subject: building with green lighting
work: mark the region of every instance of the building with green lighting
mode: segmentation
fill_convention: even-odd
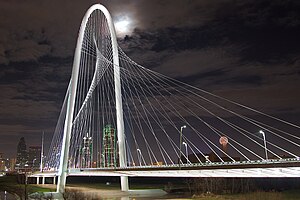
[[[102,153],[101,158],[102,156],[101,162],[101,166],[104,167],[117,167],[118,165],[117,140],[116,133],[116,129],[111,125],[109,124],[104,127],[103,132],[102,149]]]

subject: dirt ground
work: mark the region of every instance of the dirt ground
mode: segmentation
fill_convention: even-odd
[[[165,191],[158,189],[135,190],[130,190],[127,192],[120,191],[119,189],[102,189],[80,186],[67,186],[66,189],[66,193],[67,199],[69,196],[71,200],[73,198],[80,199],[80,197],[84,197],[86,199],[123,199],[149,197],[161,197],[167,194]],[[39,185],[39,187],[50,188],[55,190],[56,186],[52,184],[46,184],[44,185]]]

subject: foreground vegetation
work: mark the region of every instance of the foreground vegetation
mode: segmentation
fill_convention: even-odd
[[[284,178],[286,179],[266,178],[262,179],[256,178],[192,178],[185,181],[189,189],[189,193],[195,198],[202,199],[229,199],[252,200],[283,200],[293,200],[300,199],[300,187],[299,183],[300,179],[294,179]]]
[[[179,198],[183,199],[218,200],[300,200],[300,190],[294,189],[296,190],[287,189],[280,191],[272,189],[263,191],[256,184],[253,180],[249,179],[235,179],[205,178],[197,179],[199,178],[187,179],[182,182],[170,182],[166,184],[162,182],[158,184],[157,183],[151,184],[145,182],[144,184],[131,182],[130,187],[132,189],[163,189],[169,193],[166,197],[162,197],[162,199],[165,198],[169,199],[170,198],[174,199]],[[97,189],[110,190],[119,190],[120,186],[118,183],[111,183],[107,186],[105,182],[101,183],[96,183],[74,184],[68,185],[74,188],[79,187],[84,187]],[[79,196],[81,195],[73,191],[74,195]],[[72,195],[72,192],[67,195]]]
[[[230,195],[219,195],[209,194],[195,195],[192,197],[193,199],[206,200],[299,200],[300,198],[300,190],[288,190],[290,191],[280,192],[273,192],[259,191],[242,194]]]
[[[27,185],[20,183],[23,181],[16,175],[10,175],[6,176],[0,177],[0,191],[6,191],[12,194],[14,194],[18,196],[21,200],[26,198],[24,196],[35,192],[48,192],[53,191],[52,189],[39,187],[35,185],[33,185],[27,184]]]
[[[21,197],[25,194],[25,187],[17,183],[17,177],[15,176],[3,176],[1,177],[0,178],[0,190],[2,191],[6,191],[12,194],[15,194]]]
[[[272,178],[269,183],[267,179],[263,179],[263,184],[259,181],[254,181],[257,179],[234,179],[212,178],[192,178],[190,179],[181,179],[181,181],[176,181],[172,180],[169,182],[165,182],[158,179],[160,182],[152,182],[145,179],[141,179],[143,183],[133,181],[129,184],[131,189],[163,189],[169,193],[166,198],[172,197],[175,198],[193,199],[214,200],[296,200],[300,199],[300,191],[298,181],[300,180],[294,180],[290,181],[289,179],[281,185],[276,183]],[[0,177],[0,190],[7,191],[12,194],[16,194],[21,199],[25,199],[25,194],[48,192],[54,191],[54,189],[49,188],[39,187],[36,185],[25,185],[21,176],[11,175]],[[70,199],[74,200],[79,199],[86,198],[83,193],[76,188],[92,188],[101,191],[119,191],[120,185],[118,181],[92,181],[92,183],[77,183],[68,184],[69,188],[64,196],[64,199]],[[294,184],[294,188],[290,186]]]

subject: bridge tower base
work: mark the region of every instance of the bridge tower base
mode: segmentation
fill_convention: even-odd
[[[129,189],[128,176],[122,176],[120,177],[121,183],[121,191],[127,192],[128,190],[129,192]]]

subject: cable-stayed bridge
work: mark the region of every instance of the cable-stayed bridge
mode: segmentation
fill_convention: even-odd
[[[153,71],[136,63],[127,56],[117,44],[116,33],[109,13],[102,5],[96,4],[89,9],[83,19],[79,33],[74,59],[72,74],[50,148],[44,164],[44,174],[54,173],[59,177],[58,181],[57,192],[63,193],[67,176],[120,176],[122,191],[128,191],[128,177],[133,176],[216,177],[300,177],[300,143],[299,126],[277,118],[231,100],[227,99]]]

